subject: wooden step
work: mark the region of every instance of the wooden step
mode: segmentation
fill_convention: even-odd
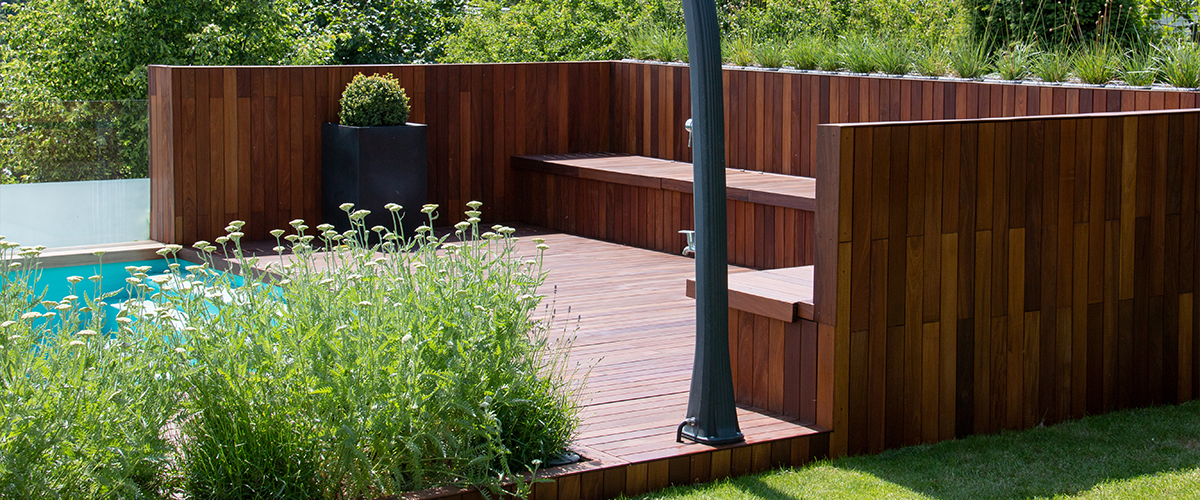
[[[790,323],[803,319],[814,320],[813,291],[813,265],[787,268],[737,273],[728,275],[729,289],[729,307]],[[695,298],[695,278],[688,278],[686,292],[689,297]]]
[[[692,193],[693,164],[632,155],[624,155],[612,153],[589,153],[581,154],[537,155],[513,156],[512,163],[514,168],[543,172],[563,176],[612,183],[688,193]],[[727,195],[729,199],[765,205],[785,207],[812,212],[816,209],[816,182],[815,178],[732,169],[726,169]]]

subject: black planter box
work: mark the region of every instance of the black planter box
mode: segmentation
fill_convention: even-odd
[[[422,124],[382,127],[355,127],[325,122],[322,126],[322,221],[333,225],[341,232],[350,228],[348,215],[338,207],[347,201],[355,205],[354,210],[365,209],[372,211],[365,221],[367,229],[377,225],[393,229],[391,213],[383,207],[390,202],[404,206],[403,228],[405,237],[411,237],[416,227],[427,221],[420,209],[428,202],[427,143],[427,126]]]

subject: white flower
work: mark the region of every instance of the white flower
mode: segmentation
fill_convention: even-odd
[[[304,224],[305,221],[302,219],[295,219],[291,221],[288,224],[294,227],[298,227]]]
[[[378,233],[381,233],[387,230],[386,228],[380,225],[376,225],[371,228],[371,231]]]
[[[67,279],[68,282],[72,284],[76,284],[81,282],[84,278],[80,276],[69,276]]]
[[[78,332],[77,335],[85,337],[89,337],[97,335],[97,332],[93,330],[89,329],[85,329]]]
[[[200,249],[198,250],[203,250],[212,245],[208,241],[202,240],[196,242],[193,246],[195,248]]]
[[[28,320],[37,319],[41,317],[41,313],[31,311],[29,312],[23,313],[20,317],[21,320]]]
[[[544,244],[539,244],[535,247],[539,250],[544,251],[549,249],[550,247],[547,245],[543,243]]]
[[[427,214],[431,214],[437,209],[439,205],[435,204],[427,204],[422,206],[421,212]]]
[[[12,320],[8,320],[1,323],[0,324],[0,328],[6,328],[10,327],[15,324],[16,324],[16,322]]]
[[[477,201],[472,200],[474,201],[469,201],[466,205],[474,210],[475,210],[479,209],[482,205],[484,203]]]
[[[71,346],[82,346],[86,344],[82,341],[78,340],[71,340],[68,345]]]
[[[332,224],[324,223],[317,226],[316,229],[322,233],[330,231],[334,229],[335,228]]]
[[[235,220],[229,223],[231,224],[229,225],[239,230],[246,224],[244,221],[239,220]]]
[[[384,208],[392,212],[397,212],[401,210],[402,210],[403,206],[393,203],[389,203],[384,206]]]
[[[346,202],[348,203],[343,203],[339,205],[339,209],[340,209],[346,212],[350,212],[350,210],[354,207],[354,203],[350,203]]]
[[[273,237],[277,238],[281,237],[284,233],[284,231],[280,229],[275,229],[269,232]]]

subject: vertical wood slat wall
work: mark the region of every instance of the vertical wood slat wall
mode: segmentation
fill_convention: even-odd
[[[670,253],[679,253],[686,245],[686,238],[677,231],[694,227],[692,194],[675,190],[636,186],[562,176],[518,168],[514,173],[523,192],[532,196],[536,203],[523,203],[518,208],[517,213],[520,221],[581,236]],[[811,265],[813,261],[813,212],[736,200],[727,200],[728,258],[730,264],[765,269]]]
[[[320,167],[319,124],[336,118],[337,96],[355,73],[394,73],[409,92],[413,108],[412,120],[430,124],[430,199],[442,205],[448,222],[467,200],[480,199],[488,220],[513,220],[526,193],[514,182],[510,155],[610,151],[690,162],[691,157],[682,123],[691,114],[687,66],[651,63],[602,62],[340,67],[150,67],[152,205],[151,237],[159,241],[187,244],[217,236],[230,219],[247,220],[251,238],[266,238],[266,232],[296,218],[319,219]],[[1198,106],[1194,92],[1045,86],[737,69],[725,69],[727,162],[730,167],[815,177],[815,144],[818,124],[992,117],[1190,108]]]
[[[320,123],[336,120],[340,93],[355,74],[392,73],[406,88],[412,108],[410,121],[429,124],[430,200],[441,205],[442,222],[449,224],[459,219],[468,200],[484,201],[484,214],[491,220],[513,220],[520,198],[509,163],[512,154],[606,151],[610,148],[609,62],[335,67],[150,67],[152,212],[151,239],[184,244],[220,236],[229,220],[245,220],[248,238],[267,239],[270,229],[285,228],[292,218],[320,219]]]
[[[832,428],[831,449],[834,454],[872,452],[896,446],[1033,426],[1121,408],[1187,401],[1200,396],[1200,349],[1196,286],[1200,279],[1197,225],[1200,178],[1197,174],[1200,111],[1166,111],[1133,114],[821,127],[819,133],[816,305],[819,353],[818,424]]]
[[[823,124],[1006,117],[1197,108],[1196,92],[1185,91],[1100,88],[851,75],[840,75],[752,69],[724,69],[725,98],[726,159],[727,167],[814,177],[818,125]],[[683,124],[690,115],[689,71],[686,65],[636,62],[614,62],[612,73],[613,126],[612,151],[688,162],[692,161]]]

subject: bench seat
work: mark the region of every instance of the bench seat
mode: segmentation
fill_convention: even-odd
[[[686,240],[678,231],[694,229],[693,204],[693,165],[689,163],[614,153],[566,154],[513,156],[511,160],[516,176],[517,196],[538,202],[518,204],[518,221],[576,235],[676,254],[685,248]],[[726,168],[727,196],[728,262],[733,265],[763,269],[783,268],[813,264],[816,182],[813,178]]]
[[[728,278],[729,298],[729,308],[747,312],[790,323],[803,319],[812,321],[814,317],[813,294],[813,265],[788,268],[745,272],[730,274]],[[686,292],[689,297],[695,298],[695,279],[687,279]]]
[[[608,153],[513,156],[513,168],[537,171],[561,176],[686,193],[692,193],[693,164],[639,156]],[[814,178],[726,168],[727,199],[757,204],[784,207],[812,212],[816,209],[816,182]]]

